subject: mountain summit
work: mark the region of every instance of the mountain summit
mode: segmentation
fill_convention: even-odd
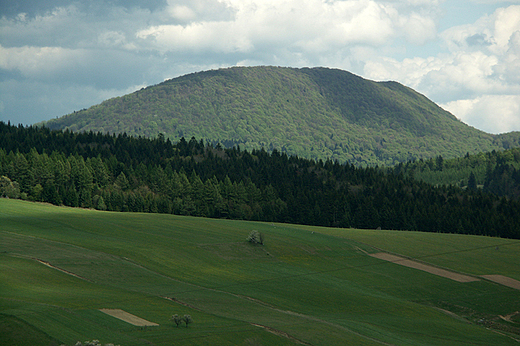
[[[264,66],[260,67],[235,67],[189,74],[154,85],[124,96],[110,99],[92,107],[46,122],[45,126],[55,129],[117,133],[126,133],[130,135],[155,137],[160,133],[174,141],[191,137],[225,145],[238,145],[246,149],[260,148],[273,149],[308,158],[330,159],[358,164],[393,164],[413,159],[438,156],[453,157],[471,153],[518,146],[520,134],[491,135],[464,124],[421,94],[396,82],[373,82],[343,70],[324,68],[290,68]]]

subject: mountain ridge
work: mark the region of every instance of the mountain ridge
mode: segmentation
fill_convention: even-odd
[[[520,146],[520,133],[492,135],[463,124],[452,115],[412,89],[393,81],[383,82],[370,81],[346,71],[326,68],[297,68],[260,66],[256,67],[235,67],[187,74],[121,97],[112,98],[90,108],[43,123],[51,129],[120,133],[137,136],[155,137],[160,133],[174,141],[192,137],[215,143],[240,146],[245,149],[273,149],[307,158],[330,159],[362,165],[384,164],[391,165],[405,161],[436,156],[459,157],[467,153],[505,149]]]

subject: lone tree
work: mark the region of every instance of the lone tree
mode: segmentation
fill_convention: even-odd
[[[250,232],[247,238],[247,241],[253,244],[258,244],[263,245],[264,241],[263,235],[259,232],[255,230],[254,230]]]
[[[184,315],[183,319],[185,323],[187,329],[189,323],[192,323],[193,321],[191,316],[189,315]]]
[[[183,319],[179,315],[175,314],[171,317],[171,319],[177,326],[178,328],[181,323],[182,323]]]

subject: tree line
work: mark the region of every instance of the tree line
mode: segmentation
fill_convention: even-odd
[[[416,179],[424,181],[434,185],[454,185],[469,189],[474,189],[479,188],[486,192],[499,196],[504,196],[511,199],[520,200],[520,148],[514,148],[502,151],[492,151],[484,153],[474,154],[467,153],[464,157],[444,160],[442,156],[438,156],[427,160],[422,159],[396,165],[393,169],[397,172],[412,176]]]
[[[52,131],[45,128],[14,126],[0,122],[0,195],[75,207],[95,208],[100,210],[167,213],[208,217],[295,223],[336,227],[376,228],[474,234],[515,238],[520,238],[520,205],[516,200],[487,193],[479,189],[462,189],[456,186],[434,186],[394,170],[382,170],[376,167],[362,168],[327,160],[310,160],[288,155],[275,149],[270,152],[263,150],[244,151],[237,147],[227,149],[192,138],[173,143],[161,135],[154,139],[96,133],[75,133],[68,131]]]

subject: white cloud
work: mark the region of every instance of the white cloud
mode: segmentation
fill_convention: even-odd
[[[196,18],[196,13],[191,9],[187,6],[183,5],[174,5],[168,10],[172,17],[181,21],[190,21]]]
[[[474,23],[466,25],[453,27],[445,31],[441,35],[450,51],[471,50],[482,50],[497,55],[502,55],[508,50],[511,36],[516,32],[520,30],[520,6],[515,5],[505,8],[499,8],[491,15],[487,15],[481,18]]]
[[[80,50],[74,50],[58,47],[27,47],[29,46],[10,48],[5,48],[0,45],[0,68],[9,71],[18,71],[26,77],[36,77],[49,76],[65,68],[69,69],[74,65],[81,61],[84,52]]]
[[[186,24],[166,24],[151,26],[136,33],[137,37],[146,41],[146,47],[162,52],[175,51],[186,49],[197,51],[215,51],[224,53],[243,52],[253,52],[267,48],[275,50],[289,50],[297,54],[302,53],[311,54],[326,53],[349,46],[358,44],[376,46],[386,45],[396,37],[401,36],[413,43],[422,43],[434,37],[436,29],[434,20],[417,12],[403,14],[391,3],[386,4],[368,0],[356,1],[329,1],[315,0],[267,1],[221,0],[230,16],[225,19],[212,20],[207,18],[200,20],[192,20]],[[189,19],[196,18],[197,9],[175,3],[167,9],[176,18]]]
[[[505,0],[507,1],[501,0],[470,0],[470,2],[477,4],[494,4],[515,3],[520,3],[520,0]]]
[[[213,0],[167,0],[167,5],[164,11],[172,19],[181,23],[206,22],[209,21],[227,21],[232,19],[233,15],[233,11],[225,1]],[[166,18],[165,21],[169,21]]]
[[[439,35],[449,51],[427,58],[417,58],[399,60],[391,58],[373,58],[365,64],[364,72],[366,77],[380,80],[392,79],[400,81],[424,93],[436,101],[442,103],[458,117],[472,125],[491,132],[502,132],[514,129],[520,129],[520,114],[518,110],[520,87],[520,6],[509,6],[511,7],[497,9],[493,14],[484,16],[473,24],[454,27],[447,30]]]
[[[511,131],[511,129],[520,129],[520,95],[486,95],[472,99],[452,101],[442,105],[443,108],[454,114],[461,120],[487,132],[492,133],[502,133]]]
[[[137,33],[137,37],[143,40],[141,47],[148,45],[151,49],[159,51],[163,53],[170,52],[184,52],[188,50],[191,52],[198,52],[211,51],[219,53],[223,53],[246,52],[252,48],[251,42],[246,38],[236,34],[238,28],[225,22],[205,22],[192,24],[186,26],[178,25],[165,25],[155,26],[141,31]]]
[[[90,6],[80,3],[59,7],[30,17],[22,13],[12,17],[1,17],[0,28],[3,33],[1,44],[9,48],[29,47],[46,49],[50,47],[73,50],[82,49],[93,50],[112,49],[176,55],[176,60],[189,55],[196,60],[206,60],[206,64],[215,64],[214,58],[226,59],[236,53],[243,54],[232,61],[259,60],[266,64],[281,59],[288,65],[298,61],[316,65],[323,61],[330,61],[332,56],[335,61],[351,61],[348,57],[352,50],[361,47],[387,47],[397,38],[402,38],[416,44],[422,44],[435,36],[435,11],[429,11],[438,4],[434,2],[414,1],[396,1],[382,2],[371,0],[352,1],[296,0],[281,1],[275,0],[167,0],[166,6],[154,11],[137,7],[108,6],[100,2],[93,2]]]
[[[436,26],[434,19],[419,15],[418,13],[413,13],[407,17],[401,18],[401,27],[405,37],[410,42],[414,44],[420,45],[424,44],[429,40],[434,39],[437,31]]]

